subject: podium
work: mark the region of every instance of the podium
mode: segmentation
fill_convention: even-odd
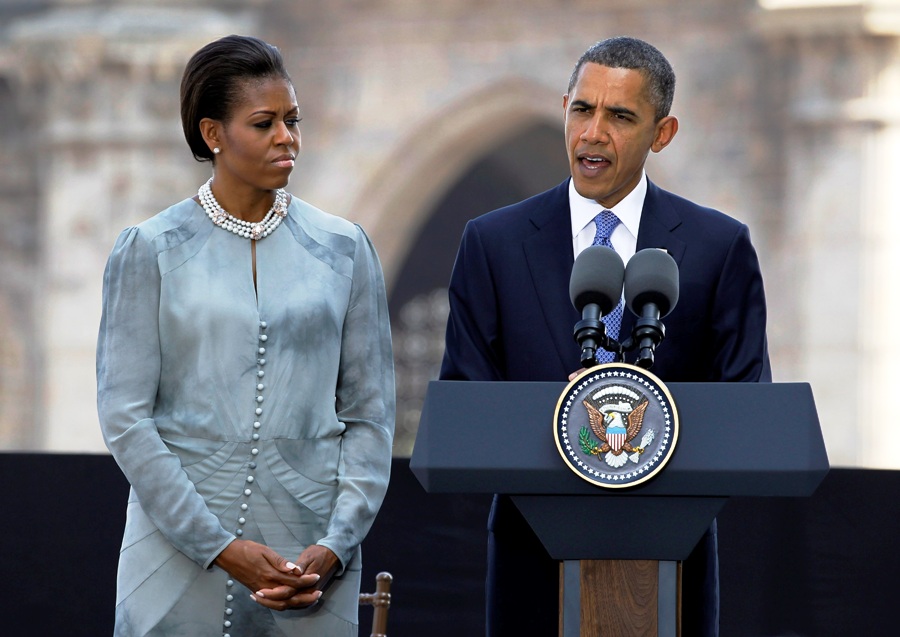
[[[642,610],[649,628],[634,634],[678,637],[680,620],[678,562],[685,560],[730,496],[809,497],[830,468],[810,386],[805,383],[668,383],[680,420],[679,442],[667,466],[654,479],[628,488],[611,490],[593,485],[575,474],[559,455],[553,438],[554,410],[567,383],[432,381],[428,388],[410,467],[428,493],[508,493],[552,558],[562,562],[560,635],[564,637],[595,636],[609,631],[616,620],[596,611],[600,592],[611,593],[623,587],[610,585],[599,591],[605,579],[625,569],[627,578],[637,577],[638,585],[623,599],[600,605],[612,613],[619,603]]]

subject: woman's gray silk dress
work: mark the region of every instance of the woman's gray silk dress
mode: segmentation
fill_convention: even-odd
[[[250,242],[213,225],[199,204],[188,198],[119,236],[106,267],[97,361],[99,419],[106,443],[131,485],[117,582],[116,636],[192,636],[356,635],[361,543],[381,505],[389,480],[395,404],[389,321],[381,268],[373,247],[360,227],[292,198],[284,223],[256,245],[257,290],[253,281]],[[343,567],[316,607],[277,613],[250,600],[250,591],[211,563],[236,536],[266,544],[291,561],[313,543],[332,549]]]

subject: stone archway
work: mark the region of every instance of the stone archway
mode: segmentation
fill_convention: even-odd
[[[464,96],[435,113],[414,129],[393,150],[350,208],[355,211],[354,217],[369,233],[379,252],[390,291],[410,245],[438,199],[475,162],[504,140],[513,139],[521,132],[539,124],[563,126],[562,96],[542,85],[529,81],[512,78],[499,81],[481,90]],[[561,136],[559,146],[561,152],[564,147]]]
[[[382,258],[388,280],[397,383],[398,411],[394,455],[405,456],[411,453],[427,382],[437,376],[442,355],[447,312],[446,289],[462,230],[468,220],[498,207],[518,201],[559,183],[568,173],[562,130],[562,113],[543,113],[522,104],[540,103],[534,86],[511,82],[461,101],[450,117],[445,113],[436,114],[434,121],[420,128],[398,155],[399,172],[392,173],[393,185],[380,182],[382,208],[359,220],[371,231]]]

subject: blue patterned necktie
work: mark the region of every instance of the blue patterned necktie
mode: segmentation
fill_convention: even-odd
[[[593,218],[596,228],[596,232],[592,245],[599,245],[614,249],[610,240],[610,236],[620,221],[614,213],[608,210],[604,210]],[[606,327],[607,335],[613,339],[618,339],[624,307],[621,298],[615,308],[608,314],[600,318]],[[598,363],[605,363],[614,362],[615,354],[599,348],[596,355]]]

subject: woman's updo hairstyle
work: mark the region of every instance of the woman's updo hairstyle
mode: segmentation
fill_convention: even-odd
[[[290,81],[282,56],[277,48],[255,37],[247,36],[229,35],[206,45],[197,51],[188,62],[181,81],[180,93],[182,125],[187,143],[197,161],[213,161],[213,155],[200,133],[199,123],[204,118],[226,122],[240,96],[241,82],[248,80],[277,77]]]

